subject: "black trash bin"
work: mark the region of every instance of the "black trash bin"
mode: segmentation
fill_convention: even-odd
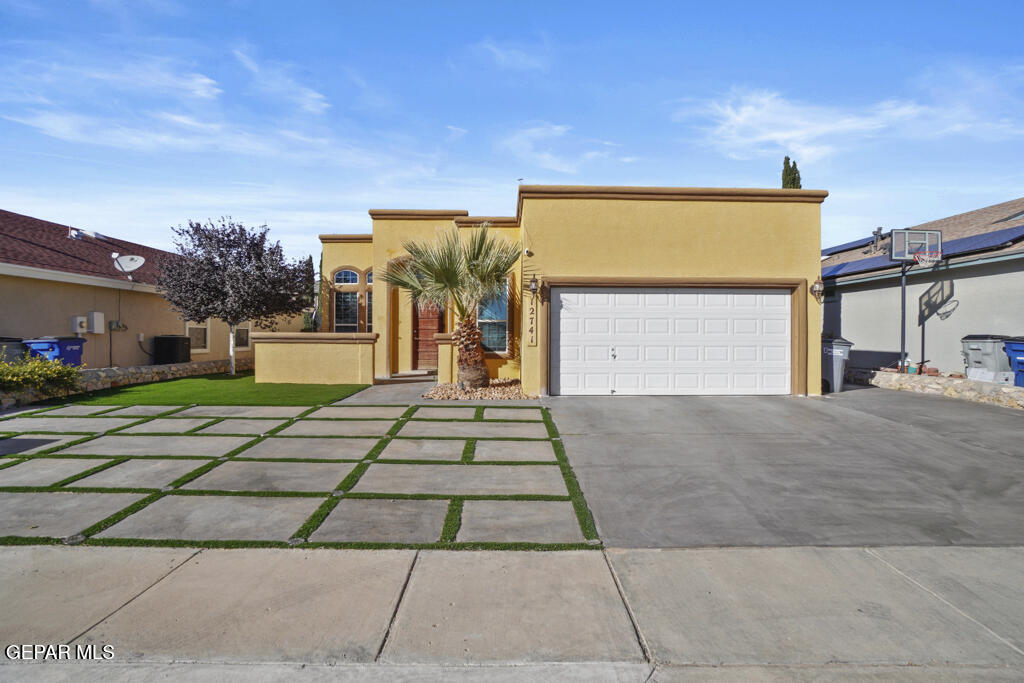
[[[850,349],[853,344],[847,340],[840,337],[822,337],[822,393],[837,392],[842,391],[846,365],[849,358]]]
[[[190,362],[190,337],[183,335],[159,335],[154,337],[153,364],[159,365]]]

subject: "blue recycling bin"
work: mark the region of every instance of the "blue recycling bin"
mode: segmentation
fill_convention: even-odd
[[[85,339],[77,337],[49,337],[23,340],[23,344],[28,348],[31,355],[45,358],[49,360],[59,360],[66,365],[81,365]]]
[[[1004,340],[1004,347],[1010,362],[1011,368],[1014,372],[1014,384],[1018,387],[1024,387],[1024,337],[1015,337]]]

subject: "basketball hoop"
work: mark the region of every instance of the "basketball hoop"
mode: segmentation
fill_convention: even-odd
[[[914,261],[919,265],[925,268],[930,268],[935,266],[941,259],[941,252],[933,251],[921,251],[914,254]]]

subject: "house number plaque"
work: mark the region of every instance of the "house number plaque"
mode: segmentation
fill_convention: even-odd
[[[532,347],[537,345],[537,305],[534,297],[529,303],[526,324],[527,322],[527,345]]]

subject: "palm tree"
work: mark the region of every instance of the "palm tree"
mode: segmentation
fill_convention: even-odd
[[[487,387],[489,381],[482,345],[482,334],[477,324],[477,314],[480,304],[501,294],[507,285],[507,276],[519,257],[520,245],[490,234],[486,223],[465,237],[458,227],[442,233],[432,242],[409,241],[402,244],[410,257],[391,264],[382,276],[384,282],[409,291],[414,304],[422,311],[452,308],[458,320],[454,335],[457,357],[459,383],[467,388]]]

